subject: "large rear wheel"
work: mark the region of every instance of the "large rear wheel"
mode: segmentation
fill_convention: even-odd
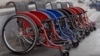
[[[32,51],[33,46],[34,48],[37,42],[38,33],[36,23],[35,25],[34,21],[31,21],[33,20],[29,17],[24,15],[15,15],[11,17],[5,22],[5,23],[3,27],[2,34],[3,40],[5,44],[9,50],[16,54],[24,54],[30,51],[31,49]]]

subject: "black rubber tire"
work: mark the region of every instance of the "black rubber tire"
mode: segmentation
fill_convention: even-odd
[[[90,34],[90,32],[86,32],[86,36],[89,36]]]
[[[79,42],[81,42],[82,38],[78,36],[77,35],[76,40]]]
[[[94,30],[98,29],[94,26],[93,30]]]
[[[69,56],[69,52],[65,53],[63,53],[63,56]]]
[[[85,31],[85,35],[88,36],[90,35],[90,31]]]
[[[85,35],[86,36],[84,31],[81,31],[80,34],[82,39],[85,39]]]
[[[61,52],[61,56],[69,56],[69,52]]]
[[[79,46],[79,42],[73,42],[72,45],[73,43],[73,48],[77,48]]]
[[[8,18],[8,20],[4,23],[4,25],[3,25],[3,29],[2,29],[2,37],[5,44],[6,46],[12,52],[16,54],[20,54],[21,55],[21,54],[25,54],[32,50],[35,47],[38,39],[38,35],[39,34],[37,30],[37,27],[35,23],[31,18],[25,15],[19,14],[19,15],[14,15],[9,18]],[[11,47],[10,46],[8,46],[9,44],[7,43],[4,35],[5,35],[5,32],[4,32],[5,31],[5,28],[6,26],[11,20],[15,18],[22,18],[25,19],[26,21],[29,22],[33,30],[34,30],[35,33],[34,34],[36,36],[34,38],[36,39],[32,43],[29,47],[29,48],[22,51],[15,51],[15,50],[11,49]],[[12,27],[13,28],[13,27]],[[11,43],[10,44],[11,44]]]
[[[85,39],[86,36],[84,30],[82,33],[82,39]]]
[[[90,31],[93,32],[94,31],[93,27],[90,27]]]

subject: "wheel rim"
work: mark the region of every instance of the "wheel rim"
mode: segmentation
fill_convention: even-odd
[[[3,36],[4,40],[4,41],[6,45],[11,51],[18,52],[23,52],[27,51],[25,52],[30,51],[30,48],[31,50],[34,44],[35,46],[36,39],[36,35],[35,37],[36,31],[34,30],[36,30],[32,25],[29,20],[26,20],[25,17],[19,17],[21,16],[17,17],[16,17],[9,20],[6,24],[4,28],[3,34],[4,38]],[[23,23],[22,26],[24,27],[19,26],[18,21],[18,20]],[[31,32],[26,32],[27,27],[28,28],[31,28]],[[20,21],[19,19],[20,18]],[[22,20],[24,21],[21,21]]]

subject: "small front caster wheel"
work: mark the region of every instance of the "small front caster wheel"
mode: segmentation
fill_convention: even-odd
[[[73,48],[77,48],[79,46],[79,42],[74,42],[73,44]]]
[[[69,52],[66,50],[64,50],[61,52],[61,56],[69,56]]]
[[[89,36],[90,35],[90,31],[86,32],[85,31],[86,36]]]
[[[95,30],[98,28],[94,27],[94,31]]]

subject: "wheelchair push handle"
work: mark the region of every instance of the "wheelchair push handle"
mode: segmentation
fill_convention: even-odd
[[[27,3],[23,1],[21,2],[20,2],[11,1],[6,4],[7,7],[12,4],[14,5],[16,13],[17,12],[24,11],[28,11],[29,9],[28,10],[28,5],[24,5],[26,4],[27,4]]]
[[[45,9],[46,7],[45,3],[46,4],[49,2],[56,1],[54,0],[33,0],[29,3],[37,5],[36,6],[36,10]]]

